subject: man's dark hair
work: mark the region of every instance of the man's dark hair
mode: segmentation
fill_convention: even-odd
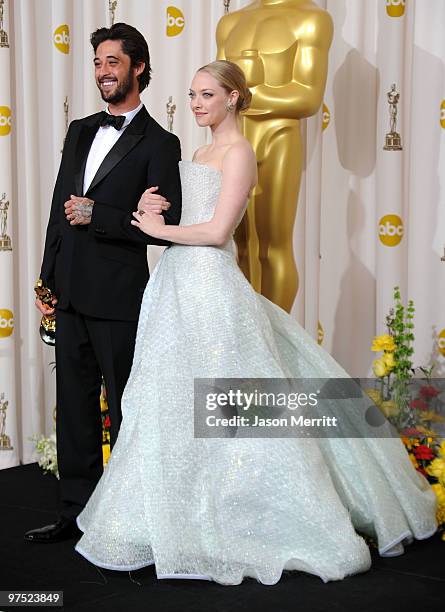
[[[107,40],[120,40],[123,52],[130,57],[132,67],[136,67],[141,63],[145,63],[145,70],[138,76],[139,86],[139,92],[142,92],[149,84],[151,77],[150,57],[147,43],[144,37],[136,28],[124,23],[117,23],[108,28],[100,28],[91,34],[90,40],[95,53],[100,44]]]

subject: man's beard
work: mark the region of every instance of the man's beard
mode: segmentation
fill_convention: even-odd
[[[117,104],[125,100],[128,95],[132,89],[132,69],[131,66],[126,76],[118,86],[114,92],[109,94],[105,92],[99,87],[102,99],[106,102],[110,104]]]

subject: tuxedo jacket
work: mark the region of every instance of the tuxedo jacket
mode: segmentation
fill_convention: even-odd
[[[100,123],[101,112],[72,122],[67,133],[60,167],[54,190],[40,277],[55,294],[58,300],[57,309],[66,309],[71,305],[80,313],[99,318],[121,320],[137,320],[143,294],[149,275],[146,253],[147,244],[168,245],[168,243],[146,235],[130,223],[142,193],[150,186],[159,186],[158,192],[172,204],[164,214],[166,224],[179,224],[181,212],[181,188],[178,164],[180,157],[180,146],[178,138],[161,127],[143,107],[136,115],[104,159],[86,192],[82,191],[87,157]],[[71,226],[65,217],[64,204],[72,194],[89,198],[95,201],[90,225]]]

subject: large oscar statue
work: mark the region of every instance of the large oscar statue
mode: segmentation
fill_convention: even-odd
[[[247,214],[237,230],[235,237],[237,243],[240,267],[255,289],[289,312],[298,290],[298,276],[294,260],[292,239],[302,167],[302,151],[299,120],[316,113],[322,101],[325,88],[329,48],[332,40],[333,26],[329,14],[315,5],[311,0],[256,0],[244,8],[221,17],[217,30],[218,58],[236,62],[245,72],[253,97],[250,109],[243,114],[244,133],[253,146],[257,157],[259,181],[249,203]]]

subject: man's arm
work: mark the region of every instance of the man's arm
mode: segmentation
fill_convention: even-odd
[[[66,136],[60,165],[53,193],[50,215],[46,233],[44,252],[40,275],[44,285],[54,291],[55,283],[54,276],[55,260],[57,248],[61,236],[60,225],[59,227],[61,213],[60,208],[63,204],[62,199],[62,188],[63,176],[65,171],[67,152],[72,145],[71,141],[73,132],[72,128],[76,121],[73,121],[70,125]]]
[[[170,204],[170,208],[162,213],[167,225],[179,225],[181,214],[181,187],[178,163],[181,157],[180,146],[178,138],[170,134],[161,147],[157,150],[149,164],[146,180],[148,187],[158,186],[157,193],[161,194]],[[108,204],[95,201],[92,212],[91,222],[88,229],[96,238],[101,239],[129,240],[133,242],[165,246],[171,244],[167,241],[155,238],[147,235],[131,225],[132,212],[127,212]],[[138,206],[135,201],[135,211]]]

